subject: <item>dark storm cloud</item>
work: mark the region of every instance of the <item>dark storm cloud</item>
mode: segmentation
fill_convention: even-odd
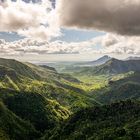
[[[95,29],[107,32],[112,32],[117,33],[123,35],[140,35],[140,0],[59,0],[60,2],[58,6],[58,10],[60,19],[60,24],[63,26],[71,27],[75,27],[87,29]]]

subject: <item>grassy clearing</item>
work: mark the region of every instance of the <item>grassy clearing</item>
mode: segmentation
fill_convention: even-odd
[[[75,76],[77,79],[81,81],[81,83],[79,84],[75,84],[75,82],[73,86],[75,86],[84,90],[87,92],[91,91],[92,90],[96,90],[104,87],[108,84],[109,76],[105,75],[95,76],[90,76],[85,75],[81,76]]]

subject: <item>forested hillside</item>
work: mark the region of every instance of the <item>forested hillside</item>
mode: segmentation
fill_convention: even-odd
[[[76,140],[82,140],[101,139],[101,140],[108,139],[112,140],[127,139],[132,139],[136,140],[140,138],[140,130],[139,125],[140,117],[140,73],[138,67],[140,66],[135,66],[122,72],[120,70],[124,65],[115,64],[119,67],[119,72],[112,73],[112,69],[118,70],[112,66],[112,59],[97,67],[88,67],[88,72],[85,67],[81,67],[81,73],[58,73],[54,68],[44,65],[40,66],[32,64],[9,59],[0,59],[0,121],[1,125],[0,130],[0,136],[2,140],[42,140]],[[107,70],[105,66],[109,63]],[[96,69],[100,69],[98,74]],[[120,60],[114,60],[116,61],[120,63]],[[121,63],[125,63],[122,60]]]
[[[140,138],[140,102],[136,102],[129,100],[124,102],[123,101],[109,105],[99,107],[89,108],[79,111],[74,115],[59,128],[55,132],[51,138],[49,139],[54,140],[56,139],[61,140],[111,140],[121,140],[119,139],[126,140],[126,139],[139,140]]]

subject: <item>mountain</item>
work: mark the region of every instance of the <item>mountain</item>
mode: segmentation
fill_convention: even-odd
[[[81,71],[76,73],[76,74],[83,75],[81,74],[94,75],[111,75],[123,73],[126,73],[130,71],[140,71],[140,60],[132,60],[124,61],[113,58],[111,59],[104,64],[100,65],[101,66],[91,67],[86,67],[81,69]]]
[[[86,62],[77,63],[73,64],[76,66],[85,67],[87,66],[88,67],[93,67],[104,64],[105,63],[111,59],[111,57],[107,55],[103,55],[105,56],[101,57],[98,59],[94,61],[90,61]]]
[[[111,59],[111,57],[107,55],[104,56],[94,61],[88,62],[86,63],[87,67],[88,65],[92,66],[96,66],[101,65],[105,63]]]
[[[87,95],[83,90],[75,86],[80,84],[80,81],[70,75],[66,74],[60,74],[53,68],[46,66],[39,66],[29,63],[25,63],[14,60],[0,58],[0,88],[4,88],[14,90],[28,92],[32,92],[39,93],[46,98],[55,100],[63,106],[73,110],[80,108],[78,107],[87,106],[94,103],[93,102]]]
[[[80,72],[82,70],[88,68],[86,69],[90,68],[89,69],[103,64],[110,60],[112,58],[106,55],[94,61],[81,62],[65,63],[61,64],[63,63],[58,64],[56,63],[55,65],[55,62],[52,66],[56,68],[59,72],[64,73],[69,73],[71,74],[76,72]]]
[[[66,74],[60,74],[54,69],[50,67],[43,66],[39,66],[29,63],[21,62],[14,60],[1,58],[0,61],[0,101],[2,101],[4,105],[7,109],[20,119],[26,122],[29,122],[33,128],[35,132],[33,133],[38,133],[42,136],[44,132],[48,132],[56,127],[69,117],[73,113],[82,108],[99,104],[95,100],[91,99],[85,91],[75,86],[81,84],[81,82],[75,78],[70,75]],[[13,139],[19,139],[18,135],[18,131],[12,133],[17,137]],[[5,135],[10,137],[7,131],[4,131]],[[3,132],[3,124],[0,128]],[[31,139],[27,138],[25,135],[25,139]],[[23,134],[24,137],[24,131]],[[0,116],[1,117],[2,113]],[[23,125],[25,124],[20,124]],[[31,136],[32,138],[32,133]]]
[[[35,78],[38,79],[39,79],[39,75],[32,69],[27,65],[18,61],[17,61],[13,59],[8,59],[0,58],[0,66],[4,67],[11,70],[15,71],[15,73],[17,73],[23,76],[24,76],[35,79]]]
[[[10,111],[11,111],[18,116],[24,120],[29,121],[30,121],[32,125],[36,128],[36,130],[43,132],[43,131],[51,129],[54,127],[63,120],[67,118],[68,118],[71,113],[71,112],[66,109],[66,108],[62,106],[55,100],[51,100],[46,98],[40,94],[38,93],[21,92],[10,90],[4,89],[0,89],[0,94],[1,92],[0,98]]]
[[[26,121],[22,119],[16,115],[8,109],[7,108],[0,100],[0,139],[3,140],[19,140],[19,139],[23,140],[32,139],[36,139],[40,137],[41,136],[40,134],[29,121]]]
[[[95,92],[96,91],[93,91],[93,95],[96,100],[103,104],[110,104],[110,103],[122,100],[131,99],[140,100],[140,72],[130,72],[132,73],[125,74],[124,78],[123,78],[116,80],[115,79],[117,78],[110,79],[109,84],[108,86],[103,88],[104,89],[100,89]]]
[[[98,67],[95,68],[98,68],[94,70],[96,71],[95,73],[115,74],[124,73],[131,71],[140,71],[140,60],[132,60],[124,61],[116,59],[112,58],[114,59],[112,59],[108,61],[104,64]]]
[[[51,136],[49,140],[56,140],[54,139],[61,140],[90,140],[88,139],[97,140],[121,140],[119,139],[125,140],[127,139],[136,140],[140,139],[140,111],[140,102],[136,102],[129,100],[127,101],[123,101],[109,105],[91,108],[89,108],[81,110],[76,113],[71,117],[59,128],[55,132],[55,134],[53,130],[52,138]],[[47,140],[47,135],[46,138]]]
[[[0,75],[3,75],[3,73],[5,70],[5,74],[9,75],[6,71],[10,71],[14,73],[15,73],[14,76],[13,75],[14,78],[16,73],[19,76],[30,78],[36,80],[48,81],[52,80],[53,81],[57,80],[59,81],[60,79],[69,81],[69,78],[66,79],[65,75],[57,73],[57,71],[53,68],[46,66],[38,66],[30,63],[20,62],[16,60],[12,59],[8,59],[0,58]],[[73,78],[74,80],[76,79],[74,78]],[[4,70],[2,70],[3,68]],[[72,80],[72,77],[71,78]]]
[[[80,74],[90,77],[88,74],[92,74],[91,78],[97,82],[103,81],[102,77],[100,77],[100,74],[110,75],[105,82],[109,82],[104,86],[100,88],[94,89],[96,85],[95,82],[91,85],[80,81],[76,78],[68,74],[58,73],[54,68],[46,66],[40,66],[29,63],[16,61],[17,60],[5,59],[1,58],[0,61],[0,138],[5,140],[10,139],[17,140],[19,139],[24,140],[49,139],[53,140],[58,139],[68,140],[79,139],[113,139],[117,138],[120,139],[139,139],[139,122],[138,115],[139,117],[140,83],[139,60],[123,61],[115,59],[111,59],[102,65],[94,67],[83,67]],[[91,86],[92,91],[86,90]],[[128,71],[136,71],[134,72],[124,73]],[[126,100],[129,99],[129,101],[119,101],[122,100]],[[131,98],[135,101],[130,101]],[[112,103],[117,101],[119,103]]]
[[[135,57],[131,56],[126,59],[124,60],[140,60],[140,57]]]

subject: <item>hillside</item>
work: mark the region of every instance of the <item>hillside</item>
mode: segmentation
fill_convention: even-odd
[[[101,57],[98,59],[97,60],[84,63],[83,64],[82,66],[97,66],[101,65],[105,63],[111,59],[111,57],[107,55],[106,55],[102,57]]]
[[[56,131],[50,139],[53,140],[57,139],[58,140],[91,140],[89,139],[96,140],[118,140],[123,139],[121,140],[130,139],[136,140],[140,139],[140,103],[138,102],[134,102],[130,100],[127,100],[129,101],[115,103],[110,105],[98,107],[90,108],[85,109],[80,111],[75,114],[66,122],[61,126],[61,128]]]
[[[96,73],[114,74],[125,73],[131,71],[140,71],[140,61],[138,60],[133,60],[123,61],[116,59],[114,59],[114,58],[110,60],[104,64],[98,67],[96,71],[95,69]]]
[[[37,73],[35,71],[25,64],[20,62],[13,59],[8,59],[0,58],[0,66],[2,66],[6,68],[8,68],[12,70],[17,72],[18,74],[31,78],[35,79],[33,78],[39,78],[39,74],[38,76]]]
[[[73,113],[82,108],[88,107],[97,104],[95,100],[90,99],[85,91],[73,85],[81,83],[80,81],[67,74],[60,74],[54,69],[49,67],[39,66],[28,63],[24,63],[13,60],[0,59],[0,73],[0,99],[11,113],[15,114],[15,116],[18,116],[21,120],[30,122],[35,132],[39,132],[42,136],[43,133],[51,130],[59,125]],[[16,138],[18,138],[18,134],[13,132]],[[3,133],[9,137],[7,131]],[[30,139],[28,138],[25,136],[26,139]],[[0,130],[2,126],[1,125]]]
[[[36,139],[40,137],[41,136],[39,132],[35,130],[35,128],[30,123],[30,122],[22,120],[22,119],[17,116],[9,110],[6,107],[1,101],[0,103],[0,139],[3,140],[11,140],[11,139],[15,140],[19,140],[19,139],[23,140],[32,139]]]
[[[53,68],[46,66],[39,66],[29,63],[24,63],[14,60],[6,59],[2,59],[1,57],[0,62],[0,88],[4,88],[14,90],[28,92],[32,92],[39,93],[43,96],[51,100],[55,100],[62,105],[70,109],[74,110],[79,108],[80,107],[85,107],[95,103],[93,103],[93,101],[88,98],[85,92],[81,89],[73,85],[81,84],[80,83],[80,81],[70,75],[66,74],[60,74]]]
[[[84,80],[86,81],[93,79],[92,84],[80,81],[76,78],[68,74],[59,73],[53,68],[46,66],[40,66],[29,63],[15,61],[17,60],[0,59],[0,83],[0,101],[5,111],[4,113],[0,114],[2,118],[0,130],[0,135],[4,140],[13,138],[13,140],[20,139],[29,139],[33,140],[42,137],[41,139],[49,139],[53,140],[58,139],[69,140],[80,139],[103,139],[104,136],[107,139],[115,139],[116,137],[121,139],[132,138],[139,138],[139,126],[139,121],[138,116],[139,112],[139,103],[134,101],[121,102],[112,104],[113,102],[129,99],[138,100],[140,99],[140,72],[132,72],[124,73],[130,70],[139,69],[138,61],[122,61],[115,59],[111,59],[104,64],[93,68],[91,66],[89,72],[86,67],[81,68],[82,70],[81,76],[85,75]],[[13,125],[12,134],[7,130]],[[124,117],[133,113],[137,115],[128,117]],[[103,104],[111,104],[111,105],[102,106]],[[3,121],[10,122],[7,124],[3,123]],[[7,117],[3,118],[5,112]],[[19,127],[19,132],[15,129]],[[13,124],[9,124],[12,120]],[[92,73],[92,76],[87,75]],[[103,86],[99,85],[98,83],[102,84]],[[90,91],[87,89],[91,87]],[[27,134],[26,129],[29,130]],[[8,129],[5,128],[6,124]],[[67,137],[68,132],[70,135]],[[134,124],[131,124],[133,120]],[[129,133],[130,130],[132,134]]]
[[[0,97],[1,99],[7,107],[7,108],[13,112],[18,116],[25,120],[29,120],[33,125],[36,129],[42,132],[46,130],[48,130],[54,127],[61,121],[67,118],[68,118],[71,113],[70,111],[69,111],[64,107],[59,104],[56,100],[52,100],[48,99],[37,93],[18,92],[17,91],[2,89],[0,89]]]
[[[131,71],[140,71],[140,60],[132,60],[124,61],[113,58],[111,59],[104,64],[100,65],[101,66],[91,67],[85,67],[80,69],[82,70],[74,74],[77,75],[75,74],[82,75],[113,75],[117,74],[124,73]]]
[[[100,102],[106,104],[106,103],[108,104],[112,102],[115,102],[121,100],[131,99],[135,99],[140,100],[140,73],[138,72],[131,72],[133,73],[129,74],[123,78],[116,80],[114,79],[116,78],[110,79],[109,84],[109,85],[103,88],[96,91],[93,91],[94,98]]]
[[[101,57],[98,59],[93,61],[79,62],[72,63],[71,61],[71,63],[69,62],[65,63],[67,62],[63,63],[55,63],[51,65],[52,64],[47,64],[57,69],[59,72],[64,73],[71,73],[71,74],[76,72],[80,72],[82,70],[87,69],[85,68],[89,69],[103,64],[110,60],[111,58],[112,57],[106,55],[102,57]]]
[[[12,59],[8,59],[0,58],[0,69],[1,71],[3,67],[4,68],[8,70],[10,69],[12,71],[16,71],[14,72],[22,76],[37,80],[44,80],[46,81],[53,80],[51,81],[56,80],[61,80],[61,79],[69,81],[69,78],[66,78],[65,75],[57,73],[57,71],[53,68],[46,66],[38,66],[30,63],[20,62],[16,60]],[[76,81],[76,79],[72,77],[70,78],[74,80]]]

